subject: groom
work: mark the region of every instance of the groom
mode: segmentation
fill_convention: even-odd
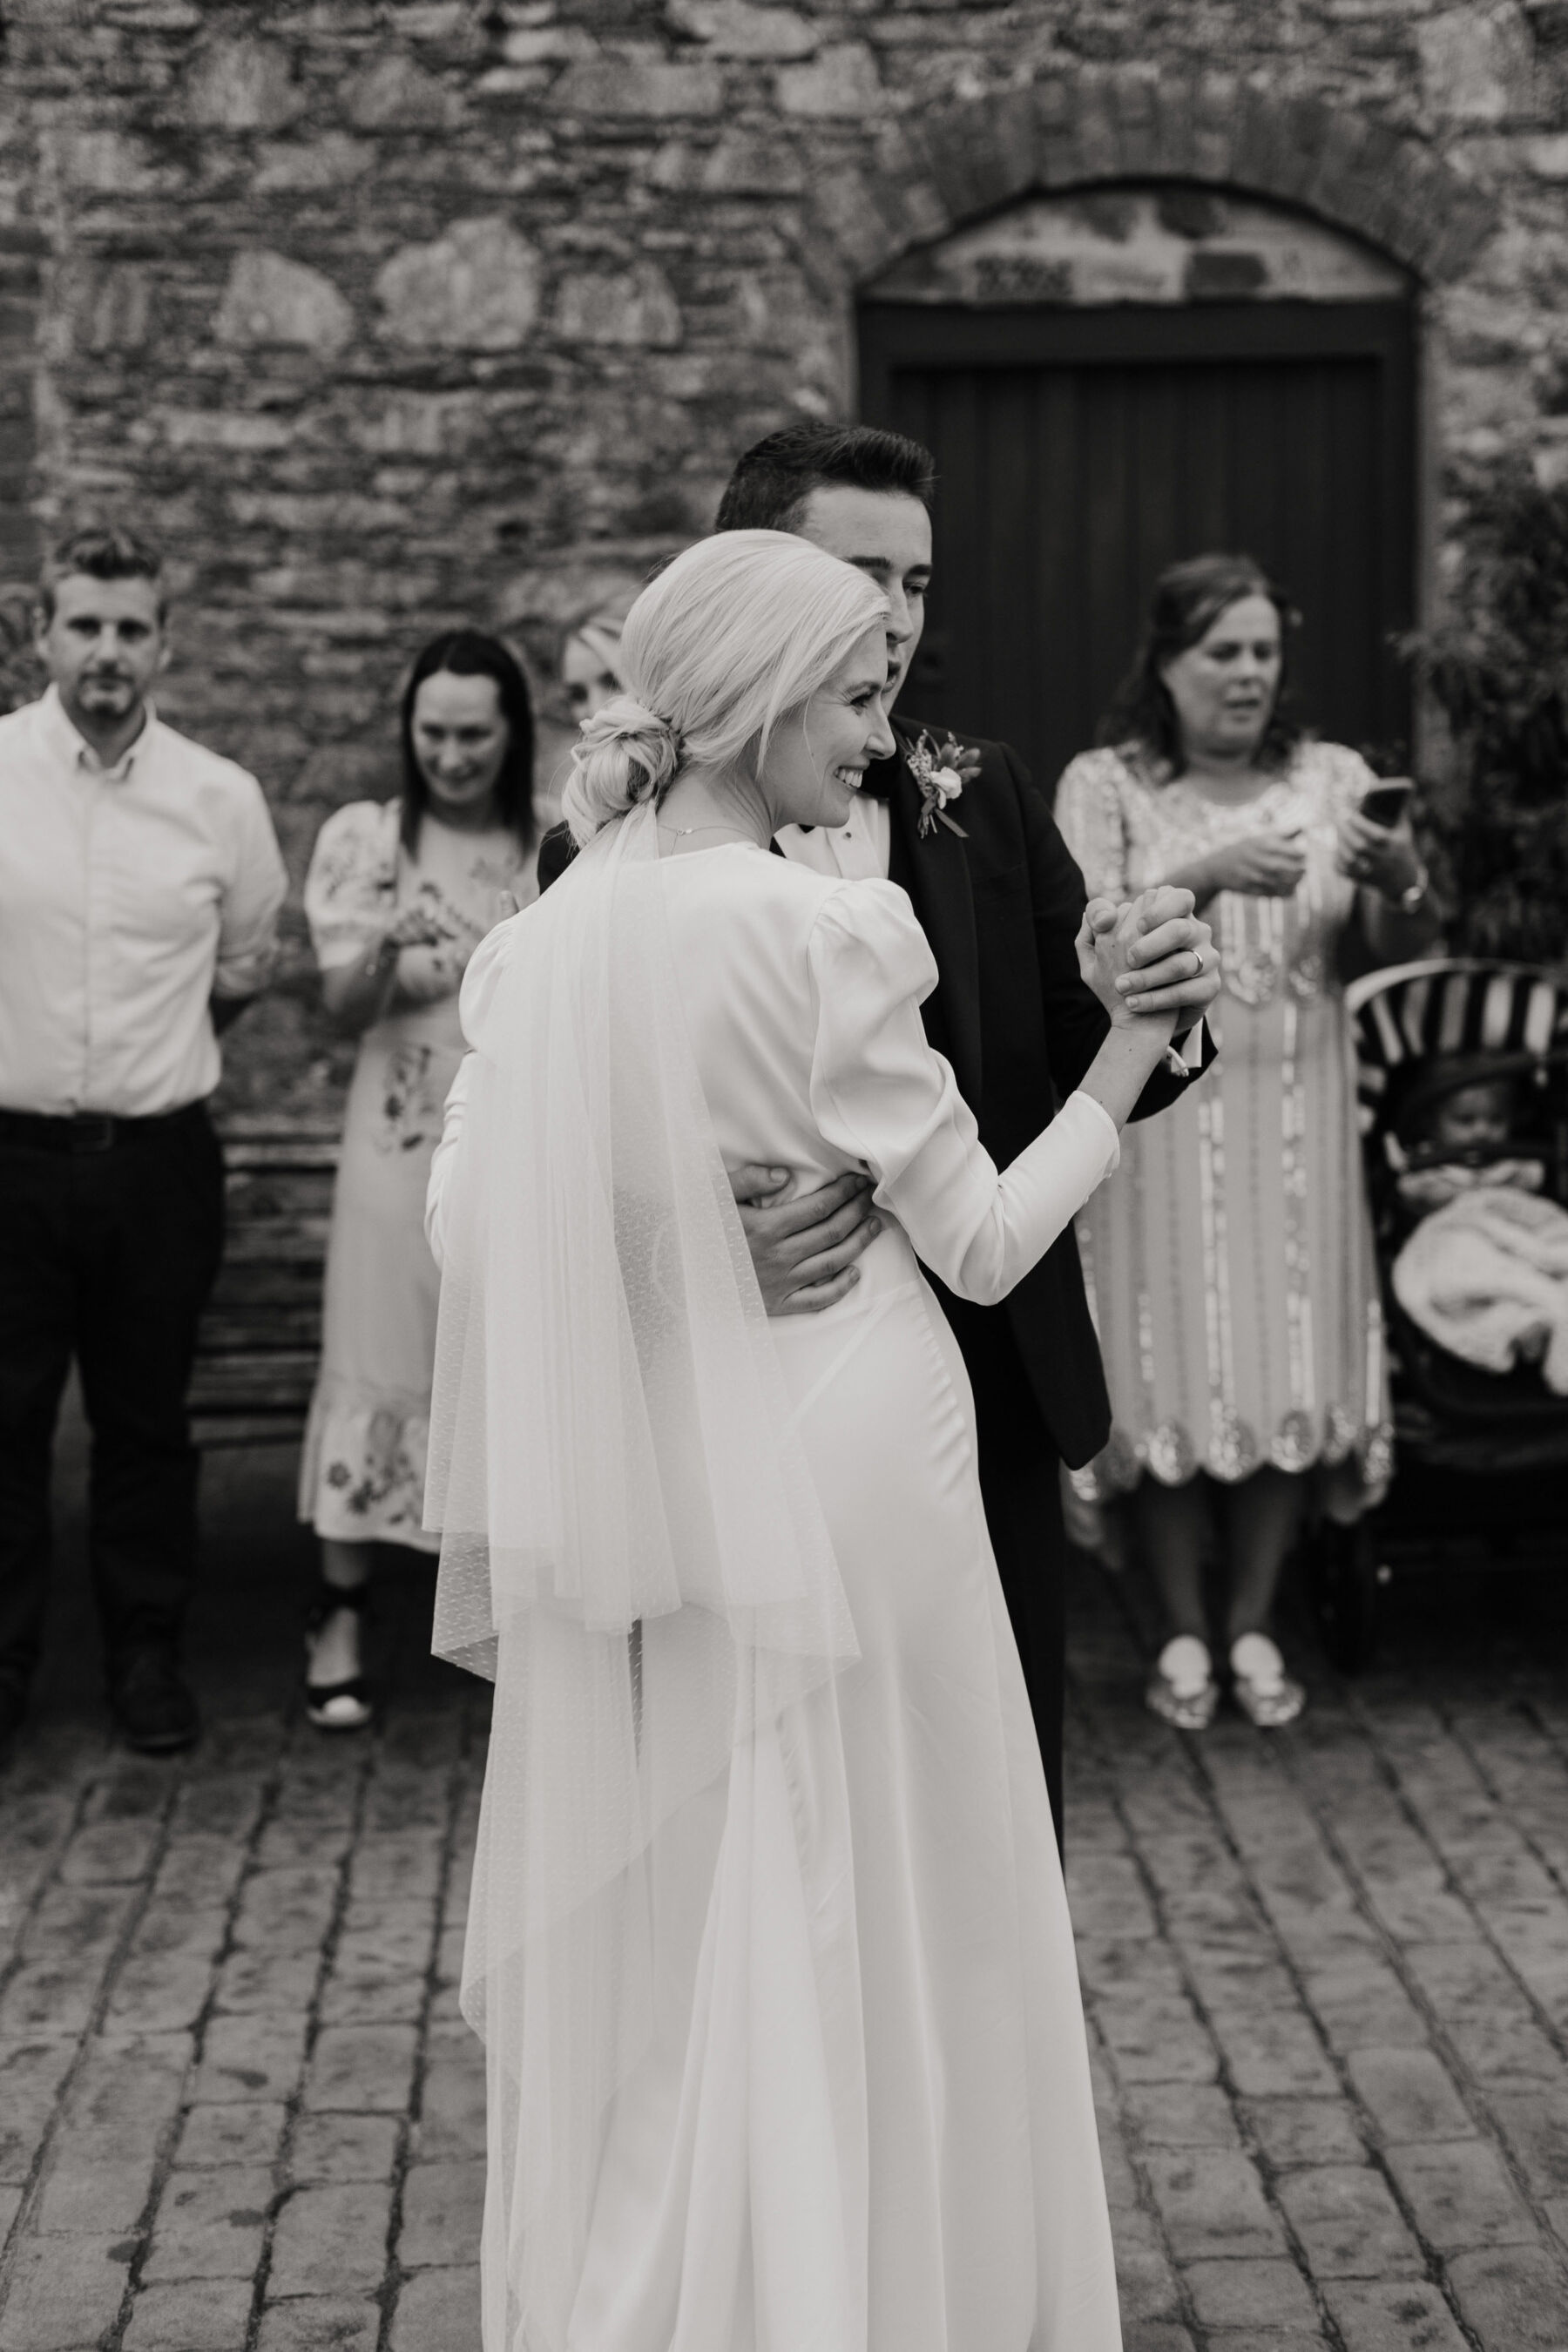
[[[869,767],[851,821],[833,833],[786,828],[775,846],[830,875],[889,877],[907,889],[937,961],[940,982],[922,1011],[929,1041],[950,1061],[992,1156],[1005,1168],[1077,1086],[1104,1037],[1108,1017],[1079,977],[1074,943],[1086,907],[1082,877],[1016,754],[1006,746],[964,738],[969,775],[945,822],[921,827],[922,793],[909,759],[923,730],[895,719],[896,754]],[[979,1308],[937,1287],[964,1357],[975,1396],[981,1482],[989,1528],[1028,1685],[1058,1837],[1061,1830],[1065,1550],[1058,1465],[1087,1463],[1109,1435],[1110,1407],[1071,1228],[1001,1306]],[[920,445],[885,431],[805,423],[768,436],[741,457],[721,503],[716,528],[792,530],[867,572],[889,598],[889,707],[920,641],[931,569],[932,458]],[[770,1314],[816,1312],[844,1296],[874,1229],[868,1181],[849,1176],[785,1206],[769,1204],[775,1175],[762,1168],[735,1171],[734,1183],[761,1289]],[[1206,925],[1184,919],[1165,929],[1163,960],[1148,967],[1147,982],[1194,1016],[1218,992]],[[1190,1047],[1152,1082],[1133,1116],[1159,1111],[1184,1092],[1199,1057]],[[557,877],[572,852],[563,827],[547,837],[539,860],[542,887]]]

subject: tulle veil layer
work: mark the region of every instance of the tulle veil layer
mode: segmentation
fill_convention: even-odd
[[[443,1536],[434,1634],[437,1653],[495,1679],[494,1714],[464,1967],[463,2011],[487,2042],[491,2157],[485,2225],[485,2352],[565,2352],[609,2109],[653,2032],[658,1960],[648,1857],[657,1839],[764,1728],[855,1661],[857,1640],[681,1017],[650,809],[605,828],[542,900],[493,932],[473,960],[462,993],[463,1026],[475,1052],[467,1118],[449,1183],[426,1517]],[[848,1796],[830,1770],[815,1790],[816,1843],[848,1851]],[[833,2293],[844,2312],[859,2299],[842,2281]]]

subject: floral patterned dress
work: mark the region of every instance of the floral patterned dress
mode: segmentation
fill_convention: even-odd
[[[1090,751],[1071,762],[1059,785],[1056,817],[1093,894],[1123,899],[1226,842],[1266,826],[1300,827],[1309,854],[1305,878],[1289,900],[1222,892],[1206,908],[1222,959],[1223,990],[1210,1017],[1220,1051],[1215,1068],[1166,1113],[1124,1130],[1120,1167],[1077,1220],[1089,1293],[1105,1359],[1114,1423],[1108,1447],[1072,1483],[1083,1502],[1106,1502],[1148,1475],[1174,1486],[1203,1472],[1232,1483],[1269,1464],[1289,1472],[1324,1471],[1338,1516],[1372,1500],[1389,1475],[1390,1431],[1384,1332],[1358,1139],[1352,1049],[1336,970],[1336,946],[1354,910],[1354,888],[1334,864],[1339,822],[1374,780],[1358,755],[1338,745],[1305,742],[1286,772],[1243,807],[1217,806],[1180,779],[1165,781],[1130,749]]]
[[[425,815],[413,859],[399,842],[400,803],[357,803],[336,811],[320,832],[305,887],[305,909],[319,965],[324,972],[364,959],[392,916],[418,904],[443,933],[437,946],[401,950],[393,1011],[363,1034],[347,1101],[326,1264],[322,1354],[300,1463],[300,1513],[324,1538],[391,1541],[433,1553],[440,1540],[423,1529],[424,1484],[439,1281],[422,1228],[426,1192],[447,1093],[463,1052],[457,993],[473,948],[512,905],[537,895],[532,865],[508,831],[460,832]]]

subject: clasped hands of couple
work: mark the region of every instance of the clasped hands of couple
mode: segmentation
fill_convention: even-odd
[[[1075,943],[1080,977],[1106,1011],[1113,1032],[1121,1031],[1150,1050],[1151,1066],[1175,1036],[1190,1029],[1220,992],[1219,962],[1208,924],[1196,917],[1193,891],[1167,885],[1147,889],[1122,907],[1102,898],[1088,904]],[[769,1316],[819,1312],[842,1299],[860,1278],[857,1261],[882,1228],[871,1200],[872,1178],[854,1170],[823,1186],[796,1193],[788,1171],[751,1163],[731,1171],[731,1180],[764,1304]]]

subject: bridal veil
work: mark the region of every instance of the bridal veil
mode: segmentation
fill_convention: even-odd
[[[494,1716],[464,1969],[463,2011],[487,2042],[491,2120],[485,2273],[486,2352],[565,2352],[610,2107],[654,2032],[657,1843],[783,1715],[856,1660],[856,1637],[681,1018],[649,806],[601,831],[543,898],[489,937],[463,986],[463,1023],[475,1052],[467,1118],[451,1178],[430,1444],[427,1519],[443,1536],[434,1641],[437,1653],[495,1679]],[[824,2242],[807,2292],[822,2304],[810,2340],[846,2348],[865,2315],[852,2251]],[[847,1851],[848,1800],[831,1766],[814,1787],[813,1844]],[[822,2183],[825,2239],[858,2202],[853,2183]],[[729,1777],[732,1809],[745,1771]]]

